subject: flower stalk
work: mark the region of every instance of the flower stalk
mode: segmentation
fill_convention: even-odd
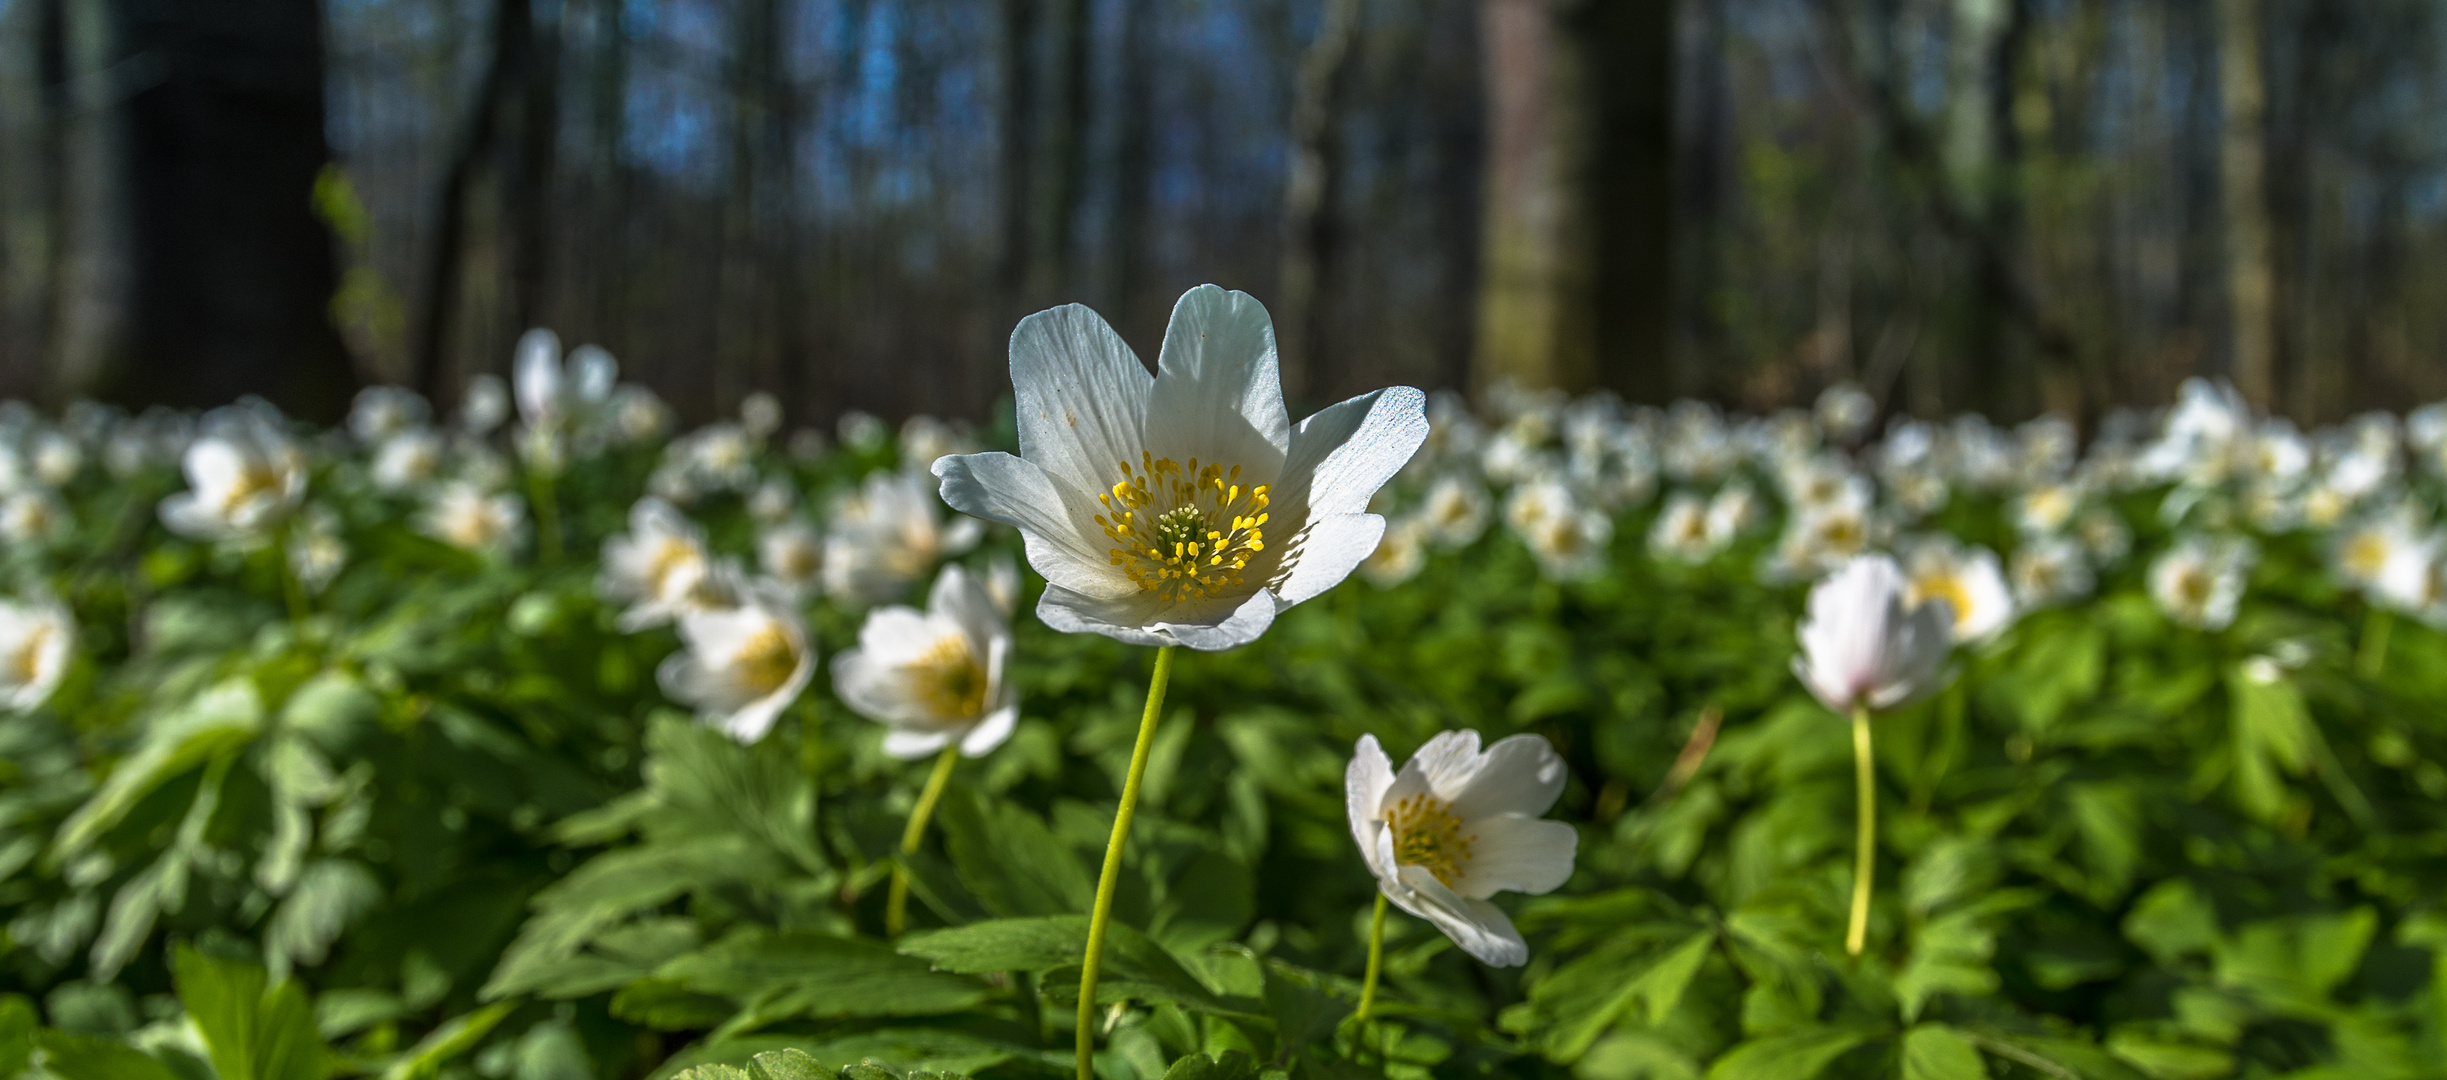
[[[1876,832],[1875,818],[1876,812],[1875,775],[1869,708],[1860,703],[1852,710],[1852,729],[1856,771],[1858,829],[1855,879],[1846,942],[1847,954],[1858,956],[1865,948],[1871,896],[1873,891]]]
[[[932,814],[946,788],[959,754],[959,744],[953,743],[945,746],[938,756],[931,773],[912,810],[901,840],[901,858],[895,864],[889,887],[885,918],[886,937],[897,938],[905,928],[909,881],[908,859],[917,852]]]
[[[2361,635],[2359,654],[2357,658],[2357,673],[2365,679],[2377,678],[2384,669],[2393,619],[2387,608],[2375,604],[2370,607]]]
[[[1160,715],[1177,646],[1165,646],[1158,649],[1145,706],[1100,875],[1092,909],[1080,981],[1076,1036],[1078,1080],[1094,1080],[1093,1056],[1095,1037],[1096,987],[1104,943],[1124,849]]]
[[[1375,997],[1380,978],[1386,919],[1389,901],[1380,889],[1376,894],[1369,935],[1368,953],[1361,994],[1354,1020],[1361,1025],[1367,1024],[1372,1016]]]
[[[528,472],[530,499],[534,505],[539,557],[545,565],[556,565],[562,556],[562,539],[553,478],[549,470],[531,467]]]

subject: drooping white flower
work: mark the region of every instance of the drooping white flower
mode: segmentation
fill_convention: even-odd
[[[2238,538],[2213,538],[2196,535],[2185,537],[2154,561],[2147,574],[2148,590],[2163,611],[2176,622],[2196,629],[2220,630],[2233,622],[2246,585],[2245,576],[2256,554],[2249,542]]]
[[[752,743],[762,738],[782,711],[795,701],[812,677],[816,657],[802,618],[790,602],[771,593],[745,589],[737,606],[689,610],[679,618],[678,632],[686,648],[665,659],[657,671],[658,681],[669,697],[695,708],[701,721],[718,726],[740,742]]]
[[[1406,582],[1417,575],[1424,566],[1429,531],[1426,522],[1418,517],[1405,517],[1391,522],[1377,547],[1360,565],[1359,572],[1377,586],[1387,588]]]
[[[814,527],[801,520],[787,520],[763,530],[758,539],[759,566],[764,574],[778,583],[794,597],[802,597],[816,590],[823,561],[823,537]]]
[[[1476,541],[1485,531],[1491,512],[1490,500],[1483,485],[1473,477],[1457,474],[1447,474],[1439,477],[1430,487],[1419,513],[1427,532],[1427,540],[1436,546],[1449,549],[1464,547]]]
[[[727,604],[700,529],[669,504],[649,496],[632,507],[629,532],[611,537],[604,542],[598,592],[607,600],[628,605],[617,621],[622,630],[632,632],[672,621],[698,610]]]
[[[880,470],[869,475],[860,488],[835,500],[830,513],[822,571],[826,594],[852,606],[882,603],[899,597],[946,558],[968,551],[982,535],[982,523],[971,517],[948,519],[943,502],[925,473]]]
[[[38,707],[52,694],[67,671],[77,629],[70,611],[55,602],[0,600],[0,707],[12,712],[23,712]]]
[[[488,557],[502,557],[514,550],[523,537],[526,523],[525,506],[515,495],[491,490],[466,481],[455,481],[439,486],[419,517],[419,527],[424,533],[460,549]]]
[[[1578,836],[1570,825],[1540,818],[1560,796],[1566,780],[1564,763],[1542,737],[1524,734],[1503,739],[1481,751],[1479,733],[1465,730],[1438,733],[1397,774],[1373,735],[1361,735],[1346,774],[1346,803],[1354,838],[1383,895],[1395,905],[1432,923],[1477,960],[1495,966],[1517,966],[1527,961],[1527,946],[1505,913],[1489,900],[1498,891],[1541,895],[1560,886],[1571,876]]]
[[[1204,285],[1183,295],[1174,311],[1154,378],[1103,320],[1082,306],[1059,308],[1028,317],[1015,332],[1011,352],[1021,455],[968,454],[937,460],[944,500],[964,512],[1019,528],[1032,565],[1050,582],[1037,608],[1041,619],[1058,630],[1099,633],[1130,643],[1222,650],[1255,639],[1281,611],[1338,584],[1375,548],[1386,522],[1365,510],[1374,493],[1414,454],[1427,432],[1422,393],[1401,386],[1356,397],[1292,425],[1284,408],[1271,321],[1254,298]]]
[[[855,712],[890,727],[882,746],[887,755],[906,760],[931,755],[956,742],[965,757],[980,757],[1008,739],[1017,722],[1016,688],[1005,676],[1012,640],[1010,628],[983,583],[956,564],[945,566],[929,592],[927,611],[896,605],[871,610],[861,630],[858,646],[835,657],[832,668],[836,692]]]
[[[1909,600],[1909,581],[1890,557],[1874,554],[1853,558],[1811,590],[1806,614],[1797,631],[1802,652],[1793,665],[1802,682],[1830,709],[1843,715],[1862,705],[1879,711],[1897,706],[1937,688],[1950,646],[1954,618],[1949,604],[1940,597],[1914,606]]]
[[[1987,641],[2011,622],[2016,615],[2013,597],[1995,553],[1983,547],[1962,544],[1940,534],[1921,538],[1906,547],[1904,565],[1909,581],[1906,604],[1915,607],[1935,598],[1947,601],[1952,611],[1952,636],[1958,645]]]
[[[189,445],[182,464],[190,489],[164,498],[160,508],[161,520],[173,531],[195,539],[249,542],[260,540],[295,511],[304,498],[307,484],[307,457],[269,419],[244,409],[219,413],[209,421],[209,432]]]

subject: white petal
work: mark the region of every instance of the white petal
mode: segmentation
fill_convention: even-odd
[[[996,710],[971,729],[960,739],[961,755],[970,758],[982,757],[1006,741],[1014,731],[1019,713],[1015,704]]]
[[[903,723],[915,718],[919,711],[909,697],[906,684],[897,666],[878,661],[861,648],[852,648],[837,654],[831,662],[834,694],[859,715],[881,723]]]
[[[945,567],[929,591],[928,612],[934,619],[956,625],[968,637],[972,650],[979,656],[987,656],[995,639],[1009,636],[999,609],[981,579],[955,564]]]
[[[1464,867],[1453,889],[1465,898],[1482,900],[1501,890],[1542,895],[1560,886],[1571,876],[1578,833],[1567,823],[1511,814],[1479,819],[1470,823],[1473,859]]]
[[[1099,532],[1091,533],[1097,508],[1091,496],[1072,487],[1031,462],[1001,452],[942,457],[934,465],[943,501],[965,514],[1010,525],[1021,531],[1029,564],[1049,582],[1075,592],[1109,599],[1138,593],[1140,588],[1109,561],[1110,545]]]
[[[933,755],[952,742],[955,733],[947,731],[919,731],[907,729],[894,729],[886,734],[881,748],[885,754],[898,760],[913,760]]]
[[[896,605],[871,610],[861,628],[859,642],[861,648],[883,665],[902,664],[924,655],[939,642],[946,628],[943,623],[914,608]]]
[[[184,458],[183,468],[190,485],[200,497],[211,497],[235,485],[248,466],[245,456],[236,446],[223,439],[209,438],[199,440],[191,446]]]
[[[1119,598],[1103,599],[1082,594],[1050,583],[1041,596],[1037,615],[1047,626],[1061,632],[1093,632],[1131,644],[1154,646],[1181,645],[1203,651],[1216,651],[1247,643],[1261,635],[1278,612],[1274,596],[1261,589],[1244,598],[1224,598],[1201,605],[1167,605],[1153,593],[1140,590]]]
[[[1270,586],[1286,607],[1310,599],[1346,579],[1381,543],[1387,524],[1381,516],[1357,512],[1314,520],[1287,542],[1280,556],[1280,568]]]
[[[1432,922],[1469,955],[1492,966],[1517,966],[1527,961],[1527,946],[1502,910],[1483,900],[1469,900],[1448,890],[1425,868],[1414,866],[1401,867],[1400,889],[1385,889],[1387,897],[1413,914]]]
[[[556,335],[550,329],[534,328],[523,334],[516,346],[513,374],[514,395],[521,413],[531,423],[557,414],[561,389],[560,346]]]
[[[1355,842],[1375,873],[1382,877],[1385,869],[1376,864],[1375,834],[1380,831],[1379,817],[1386,792],[1394,783],[1394,773],[1389,759],[1372,734],[1364,734],[1357,740],[1354,755],[1346,769],[1346,807]]]
[[[1116,471],[1124,461],[1135,468],[1146,445],[1143,427],[1154,380],[1140,360],[1100,316],[1083,305],[1072,304],[1036,313],[1022,320],[1011,337],[1010,354],[1020,455],[1085,494],[1103,491],[1120,478]]]
[[[568,358],[570,380],[579,399],[588,402],[600,402],[609,398],[617,379],[618,367],[616,359],[603,347],[586,343],[570,351]]]
[[[1473,730],[1462,729],[1440,732],[1420,748],[1403,770],[1406,775],[1416,770],[1430,792],[1439,799],[1449,803],[1467,789],[1486,759],[1480,753],[1481,735]]]
[[[1306,519],[1364,512],[1376,492],[1412,458],[1428,434],[1424,395],[1415,388],[1398,386],[1354,397],[1310,416],[1292,433],[1278,501],[1304,509]]]
[[[1186,465],[1191,458],[1242,468],[1249,482],[1264,483],[1279,474],[1289,442],[1289,420],[1284,404],[1271,320],[1262,305],[1245,293],[1205,285],[1190,290],[1178,300],[1168,327],[1146,413],[1145,444],[1158,458],[1169,457]]]
[[[1452,814],[1464,821],[1508,813],[1536,817],[1551,808],[1565,787],[1566,769],[1562,759],[1541,736],[1524,734],[1504,738],[1488,748],[1465,783],[1450,793]]]

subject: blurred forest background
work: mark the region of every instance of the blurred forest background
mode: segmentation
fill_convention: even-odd
[[[506,369],[516,334],[532,324],[601,344],[693,418],[770,388],[804,421],[854,408],[978,417],[1005,392],[1003,343],[1017,316],[1060,301],[1092,303],[1151,355],[1172,297],[1203,280],[1253,291],[1274,310],[1293,399],[1311,405],[1389,382],[1483,388],[1496,378],[1769,408],[1857,378],[1893,410],[2022,416],[2163,401],[2186,375],[2227,375],[2253,400],[2309,420],[2447,395],[2447,135],[2441,5],[2429,0],[437,0],[0,0],[0,391],[57,401],[74,394],[207,406],[253,390],[309,415],[334,416],[355,384],[399,381],[448,398],[474,372]]]

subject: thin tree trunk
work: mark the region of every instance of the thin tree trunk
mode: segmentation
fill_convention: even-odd
[[[1584,37],[1595,104],[1595,133],[1589,204],[1595,241],[1594,345],[1597,382],[1635,400],[1661,403],[1672,396],[1671,345],[1675,307],[1676,37],[1678,4],[1668,0],[1643,0],[1590,5]]]
[[[468,117],[466,130],[446,173],[438,204],[425,274],[424,307],[417,347],[416,387],[429,398],[441,400],[460,290],[470,205],[480,170],[498,142],[501,117],[532,46],[531,0],[496,0],[492,55]]]
[[[1593,356],[1586,220],[1580,189],[1588,139],[1580,69],[1547,0],[1483,0],[1480,9],[1486,108],[1485,170],[1473,383],[1480,392],[1506,381],[1533,387],[1583,388],[1592,381]]]
[[[1090,29],[1091,11],[1088,0],[1057,0],[1058,51],[1053,101],[1049,110],[1043,153],[1034,163],[1039,171],[1027,291],[1035,303],[1054,301],[1074,286],[1074,226],[1082,194],[1088,154]]]
[[[1282,375],[1286,397],[1303,402],[1324,383],[1318,367],[1325,354],[1324,294],[1336,246],[1333,206],[1337,200],[1335,120],[1340,112],[1345,68],[1359,29],[1360,0],[1325,0],[1322,26],[1302,57],[1296,83],[1291,121],[1291,162],[1286,184],[1285,236],[1275,308]]]
[[[1014,316],[1029,308],[1028,275],[1032,259],[1032,221],[1036,123],[1036,83],[1035,44],[1037,20],[1036,0],[1003,0],[1003,84],[1000,179],[1003,235],[999,276]]]
[[[2272,230],[2266,189],[2265,86],[2260,38],[2259,0],[2217,0],[2220,98],[2223,108],[2220,154],[2222,187],[2221,202],[2226,232],[2230,335],[2230,372],[2237,388],[2256,408],[2272,407],[2277,384],[2275,276]]]

